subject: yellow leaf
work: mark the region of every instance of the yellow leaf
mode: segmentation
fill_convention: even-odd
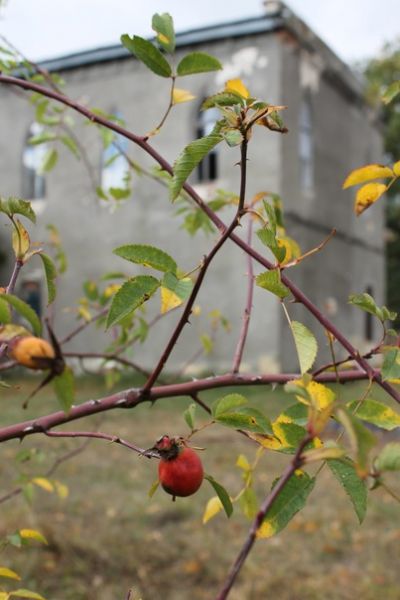
[[[286,251],[283,261],[279,264],[283,265],[300,256],[301,253],[299,245],[291,238],[287,236],[283,236],[278,238],[277,239],[277,244],[280,248],[284,247]]]
[[[335,393],[329,388],[321,384],[314,381],[310,381],[306,386],[302,379],[293,380],[293,384],[306,389],[308,393],[310,400],[311,404],[320,410],[324,409],[334,402],[335,398]],[[296,397],[298,401],[304,404],[308,404],[306,399],[298,395]]]
[[[400,175],[400,161],[397,161],[393,166],[393,171],[398,178]]]
[[[32,479],[32,483],[33,483],[39,487],[50,493],[54,492],[54,486],[52,482],[45,478],[39,477],[37,477]]]
[[[190,101],[196,98],[197,97],[190,92],[190,91],[183,89],[178,88],[174,88],[173,93],[172,100],[172,104],[174,105]]]
[[[16,258],[23,259],[28,251],[30,247],[30,239],[29,235],[27,231],[21,222],[16,218],[14,222],[15,226],[12,233],[12,244],[13,248]]]
[[[106,298],[108,298],[112,296],[121,288],[121,284],[114,283],[109,285],[105,288],[103,296]]]
[[[369,164],[354,170],[349,173],[343,184],[343,189],[362,183],[375,179],[386,178],[393,177],[394,174],[391,168],[387,167],[383,165],[375,164]]]
[[[237,466],[245,471],[247,471],[251,470],[250,464],[249,463],[246,457],[242,454],[240,454],[237,459],[236,463],[236,467]]]
[[[243,83],[241,79],[231,79],[226,82],[225,87],[225,91],[228,92],[232,92],[239,95],[244,98],[249,98],[249,92],[247,88]]]
[[[205,511],[203,515],[203,524],[205,524],[220,512],[223,508],[223,506],[220,500],[217,496],[213,496],[208,502],[206,506]]]
[[[167,288],[161,286],[161,313],[163,314],[179,306],[183,303],[183,300],[177,295],[173,292]]]
[[[158,41],[165,44],[169,44],[170,40],[167,36],[160,32],[158,32],[157,37]]]
[[[259,539],[263,539],[268,538],[273,536],[275,532],[275,528],[273,527],[271,522],[265,521],[264,521],[260,527],[258,529],[256,533],[256,537]]]
[[[5,592],[0,592],[0,600],[8,600],[9,598],[9,594]]]
[[[5,567],[0,567],[0,577],[5,577],[17,580],[20,580],[21,578],[17,573],[12,570]]]
[[[59,497],[59,498],[64,499],[68,496],[69,492],[69,490],[67,486],[58,481],[54,481],[54,486]]]
[[[370,205],[374,203],[386,192],[387,188],[386,184],[376,183],[368,183],[360,188],[357,192],[355,201],[354,210],[357,216],[358,216],[367,209]]]
[[[49,544],[48,543],[45,537],[39,532],[35,530],[29,529],[20,529],[19,532],[20,537],[24,539],[34,539],[45,544]]]

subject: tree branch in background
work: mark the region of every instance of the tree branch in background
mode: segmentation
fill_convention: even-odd
[[[243,316],[242,325],[233,361],[232,373],[238,373],[240,368],[244,349],[247,338],[251,315],[254,289],[254,281],[253,258],[248,254],[246,254],[247,264],[247,269],[248,284],[246,305]],[[247,243],[251,246],[252,237],[253,221],[250,217],[248,228],[248,232]]]

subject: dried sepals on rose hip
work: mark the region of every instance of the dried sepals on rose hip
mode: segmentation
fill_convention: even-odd
[[[173,496],[173,500],[177,497],[185,497],[194,494],[201,486],[204,476],[203,466],[201,460],[196,452],[185,444],[184,440],[180,438],[172,438],[167,435],[163,435],[157,442],[153,449],[158,452],[160,459],[158,470],[159,480],[164,490],[169,494]]]

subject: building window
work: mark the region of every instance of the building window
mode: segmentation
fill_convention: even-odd
[[[298,140],[299,146],[300,178],[301,188],[303,192],[309,192],[313,190],[314,182],[314,161],[313,138],[313,133],[312,110],[310,97],[308,95],[303,97],[300,107],[299,120],[299,136]]]
[[[28,143],[30,139],[43,133],[43,129],[41,125],[35,122],[29,129],[22,155],[23,174],[22,183],[22,193],[23,197],[32,200],[45,198],[46,192],[46,185],[45,178],[41,170],[47,150],[47,144],[43,143],[37,145]]]
[[[101,161],[101,187],[107,190],[111,188],[126,188],[126,176],[128,169],[128,163],[125,157],[128,147],[128,140],[123,136],[116,133],[112,141],[103,150]],[[122,114],[117,110],[113,110],[112,113],[118,123],[123,122]]]
[[[22,282],[20,295],[22,300],[25,302],[35,311],[40,319],[42,315],[42,302],[41,285],[39,281],[35,279],[27,279]]]
[[[218,152],[216,148],[213,148],[205,158],[199,163],[197,171],[198,181],[202,182],[215,181],[218,177]],[[200,138],[210,134],[214,127],[220,116],[219,110],[216,108],[212,108],[205,111],[200,112],[199,115],[197,129],[197,138]]]

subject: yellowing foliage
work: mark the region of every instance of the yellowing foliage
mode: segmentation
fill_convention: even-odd
[[[223,509],[223,506],[218,496],[213,496],[208,502],[206,506],[205,511],[203,515],[203,524],[207,523],[210,520]]]
[[[387,167],[383,165],[375,164],[369,164],[351,171],[345,180],[343,184],[343,189],[369,181],[374,179],[387,178],[392,178],[394,174],[391,168]]]
[[[239,95],[245,99],[249,98],[250,94],[247,88],[244,84],[241,79],[231,79],[226,82],[225,87],[225,91],[228,92],[232,92]]]
[[[386,192],[387,188],[386,184],[378,183],[368,183],[360,188],[357,192],[356,196],[355,201],[354,209],[357,216],[358,216],[367,209],[370,205],[374,203]]]
[[[174,105],[190,101],[196,98],[197,97],[190,92],[190,91],[183,89],[178,88],[174,88],[172,96],[172,104]]]

